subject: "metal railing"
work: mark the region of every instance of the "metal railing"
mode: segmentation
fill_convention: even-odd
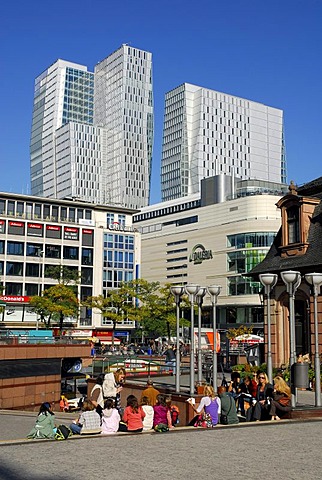
[[[133,355],[129,356],[115,355],[109,355],[107,356],[97,357],[93,358],[92,365],[92,376],[95,377],[102,373],[106,373],[114,371],[119,368],[125,368],[128,376],[136,376],[165,375],[175,373],[176,365],[167,363],[164,359],[157,356],[141,356]],[[189,371],[189,365],[181,361],[180,368],[181,374]]]

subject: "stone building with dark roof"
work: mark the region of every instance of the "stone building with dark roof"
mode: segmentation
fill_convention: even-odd
[[[281,211],[281,226],[269,251],[264,259],[247,274],[257,280],[260,274],[267,273],[274,273],[278,275],[278,281],[271,295],[271,305],[272,347],[273,365],[277,367],[289,363],[290,351],[289,322],[289,297],[281,277],[281,272],[291,270],[301,272],[301,282],[295,294],[295,333],[296,355],[309,353],[314,355],[314,300],[310,287],[304,278],[304,274],[315,273],[322,273],[322,176],[298,188],[291,182],[289,193],[280,199],[277,204]],[[319,292],[318,301],[319,349],[321,353],[322,341],[322,300]]]

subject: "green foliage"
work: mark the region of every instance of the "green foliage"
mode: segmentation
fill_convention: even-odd
[[[59,320],[59,327],[61,331],[63,328],[63,322],[65,317],[70,316],[74,317],[78,315],[78,311],[79,305],[78,300],[72,288],[71,287],[60,283],[44,290],[42,296],[33,296],[30,300],[30,305],[35,313],[39,315],[41,320],[44,322],[46,327],[49,327],[51,319]]]
[[[113,323],[113,332],[117,324],[126,318],[135,322],[141,326],[144,334],[155,338],[164,335],[170,336],[175,335],[176,327],[176,308],[173,295],[170,290],[170,284],[160,287],[159,282],[149,282],[143,279],[139,279],[128,282],[121,283],[118,289],[108,291],[106,297],[100,296],[88,298],[84,304],[99,311],[105,318],[109,318]],[[185,320],[179,320],[183,327],[189,323]],[[188,302],[183,298],[181,307],[184,307]]]
[[[245,335],[251,335],[253,331],[253,326],[248,326],[244,324],[243,324],[235,328],[230,328],[227,332],[227,334],[226,334],[229,340],[232,340],[236,338],[237,337]]]

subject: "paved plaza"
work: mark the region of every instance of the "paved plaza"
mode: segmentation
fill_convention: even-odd
[[[271,475],[286,480],[321,478],[322,422],[318,421],[311,422],[283,423],[276,422],[258,423],[246,426],[221,427],[210,430],[199,429],[175,431],[164,434],[146,434],[110,436],[74,439],[60,442],[56,441],[34,441],[22,444],[0,445],[0,480],[100,480],[105,478],[111,480],[139,479],[154,480],[161,478],[184,480],[197,479],[217,479],[228,476],[242,480],[261,480]]]
[[[212,430],[189,428],[178,428],[166,434],[146,433],[134,435],[124,434],[87,438],[76,436],[66,441],[48,441],[26,440],[26,436],[33,426],[37,412],[20,412],[0,410],[0,480],[103,480],[125,480],[132,479],[157,480],[159,476],[166,480],[218,479],[227,476],[242,480],[261,480],[271,474],[287,480],[322,479],[321,464],[322,438],[322,418],[305,421],[295,421],[245,423],[235,426],[218,426]],[[306,391],[298,391],[298,405],[314,406],[314,392]],[[56,423],[69,424],[78,414],[56,412]]]

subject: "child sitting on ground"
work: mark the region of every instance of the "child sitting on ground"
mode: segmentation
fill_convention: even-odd
[[[134,395],[130,395],[127,400],[127,406],[124,411],[123,417],[123,421],[127,424],[127,431],[134,433],[143,431],[143,420],[145,417],[145,413],[142,408],[139,406],[137,398]]]
[[[46,438],[53,439],[55,435],[56,431],[55,424],[55,417],[50,403],[44,402],[40,407],[38,415],[36,421],[35,425],[31,431],[27,436],[27,438],[31,438],[42,439]]]
[[[70,428],[74,434],[95,434],[101,433],[101,418],[99,414],[95,411],[95,407],[93,403],[89,399],[85,399],[82,409],[83,410],[78,419],[74,423],[70,424]]]
[[[149,400],[147,396],[143,396],[141,402],[141,406],[145,414],[145,416],[143,420],[143,431],[150,430],[153,428],[154,408],[149,404]]]
[[[101,417],[102,425],[102,434],[110,434],[115,433],[119,430],[120,416],[118,410],[114,406],[114,400],[111,398],[107,398],[104,403],[104,408],[102,411],[102,419]]]
[[[156,400],[157,404],[153,407],[154,409],[154,414],[153,427],[156,431],[161,432],[168,430],[169,428],[173,428],[171,421],[170,413],[167,408],[165,396],[162,394],[158,394]]]

